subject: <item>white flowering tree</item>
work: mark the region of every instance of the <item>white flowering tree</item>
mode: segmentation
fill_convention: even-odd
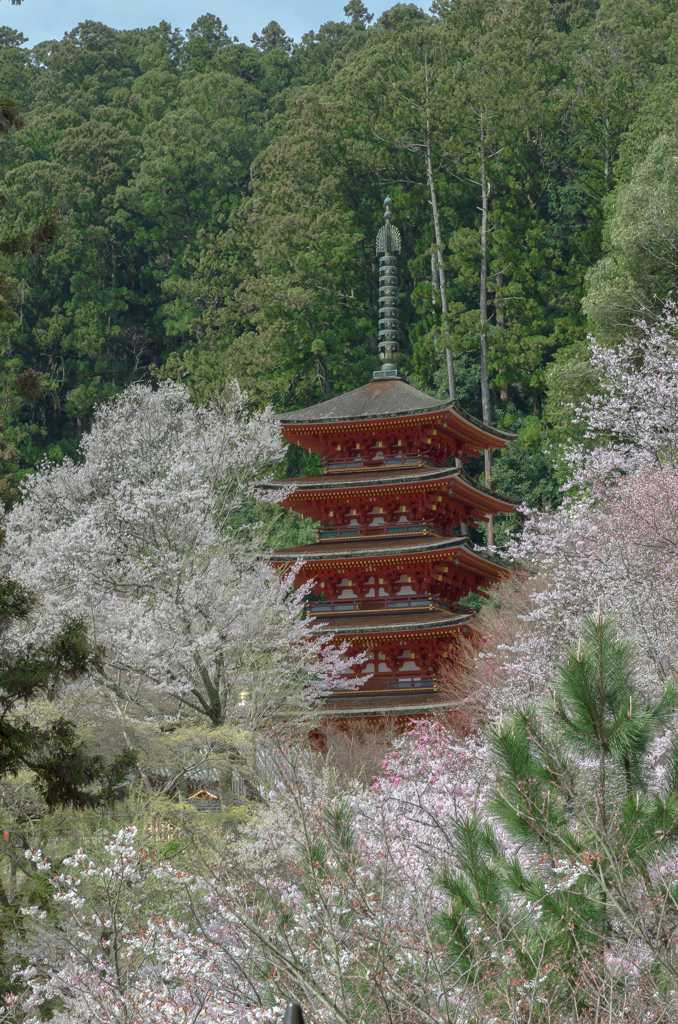
[[[661,317],[650,327],[644,322],[637,322],[638,335],[612,347],[602,345],[590,338],[590,357],[592,366],[599,376],[600,393],[591,397],[575,411],[576,421],[586,424],[588,437],[601,441],[608,437],[611,443],[603,446],[608,458],[627,456],[636,465],[641,460],[657,465],[678,466],[678,305],[670,299],[665,304]],[[595,463],[598,469],[604,468],[599,456]]]
[[[596,1018],[633,1023],[675,1019],[678,952],[675,886],[678,879],[678,748],[656,737],[677,699],[673,690],[652,706],[636,698],[630,652],[619,644],[614,623],[584,623],[587,644],[571,651],[556,683],[557,704],[544,722],[528,710],[493,729],[489,748],[471,742],[461,745],[436,722],[412,723],[371,787],[336,790],[331,772],[316,774],[311,758],[278,748],[278,781],[256,820],[220,849],[201,843],[171,863],[131,825],[109,839],[103,850],[87,847],[54,864],[37,849],[26,850],[28,868],[50,880],[52,899],[28,905],[15,953],[14,997],[4,997],[15,1022],[38,1024],[50,1006],[55,1024],[210,1024],[280,1024],[285,998],[298,997],[311,1024],[447,1024],[539,1021],[561,1024]]]
[[[569,644],[576,643],[582,614],[593,614],[597,607],[617,617],[626,636],[633,641],[640,658],[640,684],[647,693],[658,692],[670,676],[678,671],[678,548],[675,541],[678,517],[678,357],[676,304],[668,301],[657,325],[638,324],[638,335],[611,349],[591,341],[591,362],[599,377],[599,392],[573,412],[595,447],[571,450],[571,473],[563,506],[555,513],[527,510],[523,533],[510,547],[510,555],[533,571],[533,607],[525,614],[513,638],[490,653],[503,693],[493,706],[517,707],[525,697],[548,689],[554,666]],[[479,673],[488,676],[487,665],[479,665]]]
[[[159,701],[204,717],[216,726],[232,720],[252,727],[274,716],[296,712],[341,683],[347,666],[341,650],[312,636],[310,623],[301,616],[306,590],[292,590],[293,572],[283,580],[266,564],[251,528],[235,528],[234,519],[252,499],[252,481],[283,456],[285,448],[272,410],[248,415],[245,396],[236,386],[209,407],[195,407],[184,387],[166,382],[157,389],[137,384],[98,410],[91,431],[81,443],[81,461],[42,466],[26,483],[22,500],[7,517],[4,556],[10,570],[40,597],[41,625],[76,618],[85,622],[92,640],[104,649],[104,669],[98,678],[119,712],[130,701],[157,715]],[[30,642],[30,628],[20,640]]]
[[[647,467],[612,480],[602,480],[583,497],[579,495],[554,514],[533,511],[526,519],[523,534],[512,546],[512,553],[521,564],[531,566],[535,574],[532,580],[532,606],[517,625],[516,635],[491,655],[502,668],[501,681],[509,707],[517,707],[524,698],[547,689],[555,664],[568,644],[576,643],[582,614],[593,613],[597,607],[618,618],[626,636],[634,642],[640,658],[641,686],[649,695],[678,670],[678,550],[675,540],[678,523],[678,472],[672,468]]]

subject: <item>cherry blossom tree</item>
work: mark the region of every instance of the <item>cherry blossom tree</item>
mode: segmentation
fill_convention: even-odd
[[[277,780],[262,811],[242,836],[220,851],[193,850],[191,869],[162,861],[132,826],[122,830],[97,854],[82,850],[58,864],[51,864],[39,850],[27,850],[27,861],[52,882],[52,908],[37,905],[25,907],[25,938],[15,952],[30,962],[16,974],[15,1012],[31,1024],[38,1020],[41,1006],[58,998],[65,1006],[57,1024],[91,1024],[229,1021],[245,1024],[279,1020],[286,997],[298,995],[312,1020],[326,1024],[356,1020],[392,1022],[447,1020],[451,1015],[444,946],[429,931],[445,897],[433,883],[445,854],[445,836],[451,814],[466,811],[474,804],[486,766],[480,748],[461,748],[443,728],[432,723],[413,723],[411,734],[402,738],[373,787],[338,790],[310,755],[293,748],[276,750]]]
[[[280,1008],[273,997],[265,1009],[246,1005],[255,1002],[245,980],[251,945],[246,934],[237,937],[235,928],[228,929],[231,943],[227,956],[210,935],[188,925],[176,898],[177,917],[156,915],[169,904],[160,891],[169,887],[188,902],[204,903],[209,884],[153,858],[148,848],[138,841],[136,827],[129,826],[110,839],[95,860],[81,849],[61,862],[59,875],[39,850],[26,850],[27,860],[50,877],[54,904],[60,909],[57,928],[45,924],[47,912],[36,905],[23,908],[26,924],[35,923],[22,950],[30,957],[30,967],[18,972],[15,981],[24,981],[31,995],[11,1001],[13,1010],[29,1023],[41,1019],[40,1006],[58,998],[68,1009],[55,1015],[54,1021],[75,1024],[168,1024],[176,1021],[186,1024],[210,1021],[232,1021],[238,1024],[262,1024],[266,1020],[281,1020]],[[156,914],[145,921],[139,914],[141,906],[154,908]]]
[[[678,555],[675,541],[678,511],[678,347],[676,343],[676,304],[668,301],[660,322],[651,328],[639,323],[639,335],[611,349],[591,341],[591,361],[599,376],[599,392],[574,412],[587,426],[589,445],[570,451],[571,471],[562,507],[554,513],[526,509],[523,534],[509,545],[509,555],[532,576],[531,598],[509,636],[489,650],[480,649],[476,658],[477,675],[487,681],[486,692],[498,687],[491,702],[497,711],[518,707],[523,699],[548,689],[554,666],[570,643],[576,642],[581,615],[594,613],[597,607],[616,617],[640,654],[642,686],[647,693],[657,691],[678,668],[678,617],[677,613]]]
[[[181,706],[185,713],[206,716],[215,726],[231,720],[253,727],[276,715],[294,713],[343,682],[348,668],[341,648],[313,636],[310,622],[301,617],[307,589],[292,590],[295,569],[282,580],[267,564],[252,527],[234,527],[234,518],[252,504],[252,483],[270,464],[281,461],[285,448],[272,410],[248,414],[245,395],[236,386],[208,407],[195,407],[184,387],[164,382],[157,390],[137,384],[97,411],[91,432],[81,442],[81,461],[45,464],[25,483],[23,499],[7,517],[5,556],[9,572],[21,579],[40,597],[41,629],[47,619],[56,630],[65,617],[84,621],[92,641],[105,650],[105,670],[97,677],[121,717],[130,702],[156,715],[159,699]],[[25,630],[21,642],[31,642],[30,628]]]
[[[644,460],[651,464],[676,466],[678,461],[678,306],[673,300],[668,300],[658,321],[650,327],[643,320],[637,323],[639,337],[627,339],[613,348],[598,344],[594,338],[590,338],[590,361],[599,378],[599,393],[592,396],[575,411],[576,421],[586,423],[588,436],[599,441],[609,438],[611,445],[605,445],[608,459],[614,454],[630,457],[635,465]]]
[[[543,692],[564,649],[577,639],[582,612],[592,614],[599,604],[604,613],[617,616],[626,635],[634,641],[642,663],[642,688],[651,693],[678,670],[678,630],[676,613],[678,586],[678,549],[675,542],[678,525],[678,472],[672,468],[645,467],[615,480],[602,480],[585,496],[571,500],[555,514],[533,512],[527,517],[522,537],[510,547],[514,558],[534,568],[531,607],[517,624],[514,636],[492,653],[493,660],[502,665],[501,684],[509,704],[515,708],[526,695]]]
[[[678,951],[673,933],[676,916],[676,750],[654,736],[676,699],[674,690],[652,706],[634,698],[631,662],[606,634],[605,699],[600,723],[596,701],[588,709],[595,753],[581,747],[576,699],[582,670],[591,685],[601,676],[594,649],[571,650],[551,722],[528,712],[494,729],[490,749],[477,743],[461,744],[439,723],[415,722],[393,750],[371,788],[335,789],[332,775],[299,750],[277,749],[278,778],[254,824],[220,849],[191,849],[191,865],[167,862],[129,826],[97,852],[82,850],[53,865],[37,850],[27,850],[27,862],[51,881],[52,902],[27,906],[11,1008],[21,1024],[37,1024],[43,1005],[60,1007],[53,1018],[58,1024],[258,1022],[279,1022],[285,998],[299,997],[310,1020],[322,1024],[443,1024],[537,1019],[547,1007],[550,1024],[569,1024],[598,1004],[610,1019],[636,1024],[654,1012],[674,1015]],[[604,744],[605,775],[601,797],[600,741]],[[602,914],[611,924],[600,946]]]

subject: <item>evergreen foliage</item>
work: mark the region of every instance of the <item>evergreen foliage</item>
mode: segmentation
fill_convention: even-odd
[[[483,957],[483,942],[491,941],[498,957],[519,961],[523,977],[541,987],[540,1000],[554,1009],[576,1003],[577,978],[595,963],[598,972],[609,958],[633,959],[632,947],[644,937],[659,946],[675,927],[675,903],[663,880],[662,864],[673,858],[678,840],[678,745],[665,732],[678,704],[678,693],[671,682],[655,702],[642,700],[635,687],[634,650],[620,639],[616,622],[598,615],[582,622],[582,639],[558,668],[553,686],[552,709],[528,707],[492,728],[491,743],[496,783],[487,805],[494,823],[486,815],[457,819],[453,830],[459,868],[445,872],[441,884],[451,903],[441,919],[455,971],[469,972],[475,959],[490,976],[493,964]],[[656,768],[658,742],[666,753],[663,786],[649,790],[650,768]],[[670,981],[673,968],[657,963],[657,985]],[[544,965],[556,962],[559,968],[550,975]]]
[[[436,2],[430,11],[400,3],[375,20],[364,4],[350,0],[343,21],[325,23],[294,45],[277,22],[270,22],[248,45],[234,40],[219,18],[205,13],[184,34],[167,24],[120,32],[96,22],[83,22],[62,38],[25,49],[22,34],[4,28],[0,40],[0,91],[2,107],[0,268],[6,314],[0,356],[2,499],[14,500],[18,481],[47,453],[51,460],[74,454],[96,406],[134,381],[172,375],[202,397],[220,392],[235,376],[259,406],[299,407],[365,383],[376,363],[377,271],[373,245],[385,189],[391,193],[405,244],[401,269],[404,370],[426,390],[439,391],[446,343],[455,351],[461,400],[474,412],[479,404],[479,132],[482,126],[488,173],[489,361],[493,420],[520,428],[525,416],[545,417],[557,443],[571,432],[561,401],[577,400],[588,321],[608,323],[632,280],[632,296],[661,303],[672,286],[670,207],[676,58],[674,6],[643,1],[556,8],[542,0]],[[430,182],[435,186],[449,312],[443,313],[438,272],[430,263],[437,243],[430,203]],[[513,479],[517,497],[531,500],[531,479],[548,473],[540,450],[523,482]]]
[[[672,292],[676,278],[678,238],[678,223],[675,210],[675,197],[678,174],[677,166],[678,136],[663,132],[652,142],[644,158],[634,166],[630,180],[619,184],[607,201],[608,217],[602,242],[607,253],[588,274],[589,289],[583,304],[599,341],[615,342],[634,330],[635,321],[641,319],[651,323],[657,320],[666,296]]]
[[[34,604],[34,596],[6,576],[0,579],[0,776],[15,775],[27,768],[34,774],[34,785],[49,808],[59,804],[92,805],[115,796],[126,773],[134,766],[135,758],[131,750],[124,751],[107,765],[102,757],[91,754],[76,733],[75,725],[62,716],[44,725],[35,724],[35,712],[30,712],[31,702],[54,693],[61,681],[74,681],[100,665],[102,652],[89,641],[82,621],[71,620],[39,646],[32,644],[21,645],[16,635],[12,635],[12,626],[29,615]]]

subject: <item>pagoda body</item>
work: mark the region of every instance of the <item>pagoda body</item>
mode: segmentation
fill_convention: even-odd
[[[399,373],[370,381],[367,385],[326,402],[279,417],[285,439],[319,455],[324,463],[323,475],[268,483],[267,487],[281,490],[281,504],[315,520],[318,526],[316,543],[272,552],[271,563],[283,569],[303,559],[296,583],[315,582],[308,612],[317,619],[317,631],[348,643],[350,653],[364,652],[368,659],[359,671],[365,682],[355,691],[339,691],[326,703],[327,712],[336,716],[420,712],[433,709],[444,700],[437,687],[436,670],[441,657],[450,655],[459,632],[467,631],[469,615],[458,612],[457,602],[469,593],[496,584],[505,570],[475,550],[468,536],[469,524],[486,521],[490,514],[513,511],[514,504],[470,479],[462,464],[488,448],[502,448],[514,435],[486,426],[464,412],[456,402],[439,402],[408,385]]]
[[[376,252],[380,254],[379,351],[383,366],[365,386],[311,407],[279,416],[284,439],[320,456],[323,462],[323,475],[268,483],[268,490],[280,489],[280,502],[318,523],[316,543],[272,552],[271,563],[284,570],[303,559],[296,583],[314,582],[308,611],[315,618],[317,631],[348,645],[348,654],[365,653],[367,662],[358,669],[361,685],[355,690],[339,690],[326,702],[325,711],[333,717],[420,713],[439,709],[445,698],[437,690],[436,671],[442,657],[450,656],[460,632],[469,631],[469,616],[460,612],[456,603],[469,593],[495,584],[506,570],[476,551],[469,539],[469,525],[515,508],[512,502],[474,482],[464,471],[463,464],[491,449],[503,448],[515,435],[487,426],[465,412],[456,401],[438,401],[408,385],[397,368],[399,343],[397,258],[402,240],[392,221],[391,200],[385,199],[384,225],[376,236]]]

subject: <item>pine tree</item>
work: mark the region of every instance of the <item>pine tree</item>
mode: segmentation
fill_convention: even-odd
[[[292,38],[286,35],[284,30],[277,21],[273,20],[266,25],[262,30],[261,36],[254,32],[251,42],[253,46],[264,54],[269,52],[277,47],[282,47],[286,53],[290,53],[293,46],[293,42]]]
[[[115,796],[124,776],[134,763],[132,751],[124,751],[108,766],[100,756],[91,754],[77,737],[74,724],[62,717],[44,726],[36,725],[29,715],[20,713],[35,699],[52,695],[60,680],[76,680],[100,663],[102,652],[91,643],[81,621],[67,621],[61,630],[42,646],[20,647],[10,635],[13,626],[30,614],[36,602],[32,594],[14,581],[3,575],[0,579],[0,777],[27,769],[34,773],[36,788],[49,807],[70,803],[80,806],[90,805]]]
[[[550,709],[527,708],[494,728],[491,738],[496,780],[489,806],[492,826],[485,815],[452,823],[458,869],[443,874],[442,885],[451,902],[441,921],[457,973],[484,979],[490,1000],[505,1006],[519,993],[524,1009],[538,1014],[546,1004],[579,1014],[601,996],[611,963],[634,976],[650,965],[655,983],[674,982],[678,967],[673,934],[678,924],[675,852],[678,842],[678,741],[667,742],[668,767],[661,786],[651,785],[657,737],[668,736],[667,725],[678,707],[678,692],[670,683],[656,703],[643,700],[636,690],[634,650],[619,638],[616,622],[598,615],[583,622],[581,642],[558,668]],[[615,981],[604,996],[612,1013],[617,990]]]
[[[346,17],[351,19],[351,28],[358,29],[364,30],[368,24],[372,22],[374,15],[368,11],[367,7],[362,2],[362,0],[350,0],[344,7],[344,13]]]

